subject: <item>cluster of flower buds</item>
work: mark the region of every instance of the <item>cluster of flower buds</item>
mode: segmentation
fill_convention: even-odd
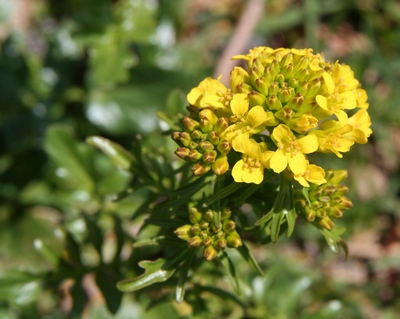
[[[231,210],[228,208],[222,209],[221,214],[220,225],[216,226],[214,219],[214,212],[210,209],[204,212],[200,212],[196,207],[191,207],[189,210],[189,219],[191,224],[184,225],[175,230],[174,234],[181,239],[186,241],[190,247],[204,247],[203,252],[204,258],[208,261],[210,261],[216,257],[220,251],[224,250],[227,247],[236,248],[242,245],[242,242],[240,237],[236,230],[236,223],[230,219],[231,215]]]
[[[221,138],[221,133],[224,132],[229,125],[229,120],[224,117],[218,118],[213,111],[209,109],[205,109],[199,112],[198,121],[186,115],[183,119],[184,132],[173,132],[172,139],[180,146],[174,153],[179,157],[185,160],[195,163],[191,170],[196,177],[202,175],[211,169],[217,175],[223,175],[229,168],[227,155],[231,149],[230,143],[226,140]]]
[[[331,230],[334,226],[333,219],[342,217],[343,211],[349,209],[354,205],[352,203],[348,198],[344,196],[348,191],[347,187],[339,183],[347,177],[347,170],[327,170],[325,177],[328,182],[320,186],[312,185],[308,190],[308,200],[303,193],[297,193],[296,200],[297,206],[304,216],[309,222],[316,222],[322,227]]]

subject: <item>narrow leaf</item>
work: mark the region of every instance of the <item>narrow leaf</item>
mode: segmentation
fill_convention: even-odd
[[[174,273],[176,269],[165,269],[166,260],[162,258],[152,261],[146,261],[146,260],[139,262],[139,266],[145,269],[145,272],[141,275],[134,278],[122,280],[117,283],[117,288],[124,292],[131,292],[139,290],[148,286],[154,283],[163,282],[169,279]]]
[[[220,259],[225,269],[229,279],[234,289],[237,294],[241,294],[241,289],[239,283],[237,274],[236,269],[233,263],[226,252],[224,251],[220,256],[219,260]]]
[[[98,136],[93,136],[86,139],[87,143],[99,149],[106,155],[109,157],[115,166],[126,171],[130,171],[134,159],[133,155],[120,145],[105,138]]]

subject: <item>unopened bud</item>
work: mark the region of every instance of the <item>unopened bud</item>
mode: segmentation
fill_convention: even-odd
[[[211,237],[207,237],[203,239],[203,244],[206,248],[207,247],[213,244],[213,241]]]
[[[234,231],[236,227],[236,223],[233,221],[228,219],[223,222],[223,229],[226,233],[230,233]]]
[[[213,125],[218,121],[218,117],[215,114],[211,109],[205,108],[207,109],[203,109],[199,114],[199,116],[201,119],[205,118]]]
[[[318,221],[319,224],[323,227],[329,230],[331,230],[334,226],[334,224],[332,220],[327,216]]]
[[[297,78],[291,78],[288,82],[289,86],[295,89],[296,88],[298,87],[299,83],[299,82]]]
[[[191,133],[191,137],[196,140],[200,140],[202,137],[204,133],[202,131],[195,129],[197,130],[195,130]]]
[[[190,150],[189,155],[190,156],[188,156],[190,160],[194,162],[198,162],[199,160],[203,158],[203,154],[196,150]]]
[[[200,176],[208,172],[211,168],[211,166],[203,164],[197,163],[192,167],[191,172],[196,176]]]
[[[278,98],[282,103],[286,103],[290,100],[291,100],[294,95],[295,92],[293,88],[289,87],[290,88],[281,89],[279,93],[278,94]]]
[[[269,88],[269,94],[267,95],[271,96],[273,95],[276,96],[279,92],[280,88],[278,83],[276,82],[272,82]]]
[[[200,225],[193,225],[190,229],[191,234],[194,236],[196,236],[200,234],[201,230],[199,226]]]
[[[203,162],[207,164],[211,164],[214,163],[217,157],[217,151],[213,150],[209,151],[204,152],[203,157],[202,155],[203,161]]]
[[[210,209],[206,211],[203,215],[203,217],[206,221],[211,222],[213,220],[214,214],[212,210]]]
[[[291,109],[288,107],[284,107],[275,113],[275,117],[283,121],[287,121],[291,119],[295,114],[295,112]]]
[[[266,102],[267,99],[265,95],[260,93],[260,92],[253,90],[248,94],[250,106],[253,106],[258,105],[263,106],[267,103]]]
[[[196,224],[200,222],[202,217],[201,211],[200,213],[196,207],[192,207],[190,208],[189,209],[189,219],[192,224]]]
[[[203,252],[203,255],[204,257],[208,262],[215,258],[218,254],[218,252],[215,247],[211,246],[206,247]]]
[[[206,118],[205,117],[200,119],[200,124],[199,124],[202,131],[202,132],[207,133],[212,131],[213,127],[212,123]]]
[[[226,156],[222,156],[217,158],[212,165],[212,169],[214,173],[215,174],[219,176],[224,174],[228,171],[229,167],[229,163],[227,158]]]
[[[171,138],[180,146],[184,146],[181,141],[180,138],[180,133],[182,132],[174,132],[171,134]]]
[[[220,134],[217,132],[214,131],[210,132],[207,136],[207,140],[209,141],[214,145],[218,145],[218,144],[220,141]]]
[[[280,100],[279,100],[275,94],[273,94],[267,98],[266,103],[267,105],[270,110],[278,110],[282,108],[282,104]]]
[[[226,248],[227,244],[227,240],[223,238],[216,240],[214,244],[214,246],[220,250],[224,250]]]
[[[199,236],[195,236],[191,238],[188,241],[188,246],[193,247],[200,247],[202,245],[203,241],[201,237]]]
[[[184,240],[188,241],[191,237],[191,231],[190,233],[191,228],[191,225],[183,225],[175,230],[174,233],[177,237],[183,240]]]
[[[294,68],[292,63],[290,63],[286,65],[282,68],[282,73],[286,79],[291,78],[293,78],[294,74]]]
[[[208,141],[203,141],[199,143],[199,148],[200,146],[201,150],[205,151],[209,151],[214,149],[214,147],[212,143]]]
[[[191,118],[187,116],[184,116],[183,120],[183,124],[185,128],[188,132],[191,132],[199,127],[199,123]]]
[[[232,213],[231,209],[229,207],[225,207],[221,212],[221,218],[222,220],[226,220],[230,218]]]
[[[231,147],[230,143],[226,140],[223,140],[218,144],[217,149],[222,155],[226,155],[230,152],[231,148]]]
[[[199,222],[199,225],[202,230],[206,230],[209,226],[209,221],[203,220]],[[203,218],[203,215],[202,216]]]
[[[342,211],[339,207],[336,206],[331,208],[328,214],[329,217],[335,218],[339,218],[343,216],[343,212]]]
[[[182,159],[188,159],[190,152],[191,151],[187,148],[183,147],[180,147],[174,152],[175,154],[176,155]]]
[[[214,126],[214,131],[215,131],[220,134],[221,134],[226,130],[229,125],[229,121],[228,118],[224,117],[221,118],[220,117]]]
[[[270,82],[266,81],[264,77],[260,77],[255,80],[254,84],[257,90],[261,92],[262,94],[267,95],[268,95],[269,90],[270,86]]]
[[[227,238],[226,237],[228,247],[235,248],[242,246],[242,241],[239,235],[236,231],[235,231],[230,234],[229,234]]]

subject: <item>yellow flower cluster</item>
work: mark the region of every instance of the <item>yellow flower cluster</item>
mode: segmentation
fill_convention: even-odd
[[[247,70],[241,67],[235,67],[230,76],[230,88],[225,87],[218,79],[206,78],[188,94],[191,114],[184,119],[185,132],[174,132],[173,138],[180,146],[175,153],[183,159],[194,162],[193,172],[198,176],[212,169],[215,174],[220,175],[225,174],[233,164],[231,171],[235,182],[253,183],[258,184],[264,180],[264,170],[273,170],[276,174],[283,173],[307,188],[311,184],[321,185],[326,182],[324,169],[309,162],[307,155],[315,152],[332,153],[341,158],[343,152],[348,152],[354,143],[365,144],[372,132],[366,93],[355,78],[351,68],[338,62],[326,62],[320,54],[313,54],[311,49],[296,49],[256,47],[247,54],[233,57],[244,60],[247,65]],[[240,161],[228,156],[233,151],[241,155]]]

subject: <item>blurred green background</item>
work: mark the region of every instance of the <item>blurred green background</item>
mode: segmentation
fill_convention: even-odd
[[[396,0],[135,0],[0,0],[0,318],[259,318],[397,318],[400,311],[400,166],[400,2]],[[331,156],[323,167],[348,168],[350,193],[354,206],[339,223],[345,227],[350,256],[345,262],[343,254],[333,255],[319,235],[300,223],[293,238],[266,246],[250,244],[257,259],[265,270],[265,277],[258,277],[244,263],[240,275],[245,288],[242,296],[235,296],[218,271],[210,266],[201,266],[195,275],[202,280],[204,287],[194,288],[183,303],[177,304],[166,286],[124,295],[114,288],[117,281],[140,272],[136,264],[141,259],[154,257],[156,253],[150,249],[132,248],[141,222],[134,213],[143,206],[144,191],[139,190],[117,202],[112,201],[113,195],[126,189],[132,177],[114,166],[110,159],[84,142],[88,136],[100,135],[131,149],[133,140],[141,140],[147,153],[172,152],[166,158],[172,162],[174,147],[168,136],[160,135],[165,123],[157,119],[157,111],[185,105],[185,94],[205,77],[223,75],[223,80],[228,78],[230,65],[227,56],[244,53],[258,45],[277,47],[310,47],[332,61],[339,60],[351,66],[369,96],[373,135],[368,144],[355,146],[341,161]],[[214,285],[225,288],[229,295],[212,289]]]

